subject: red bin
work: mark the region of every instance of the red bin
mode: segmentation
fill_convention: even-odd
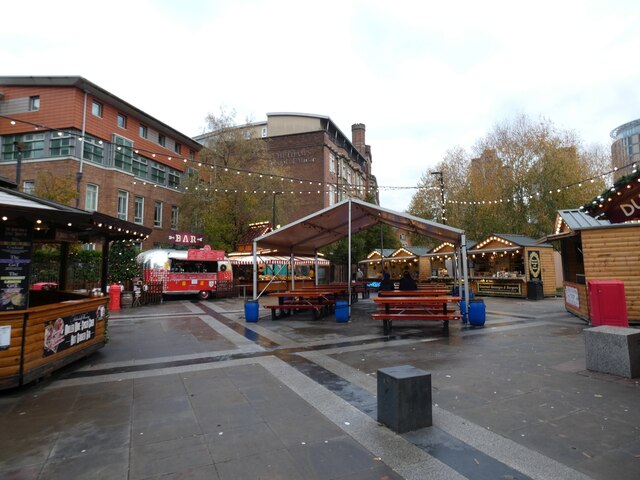
[[[619,280],[592,280],[588,282],[588,290],[591,324],[594,326],[604,325],[628,327],[628,321],[624,286],[624,282]]]
[[[110,298],[108,306],[109,310],[116,310],[120,309],[121,303],[121,295],[122,287],[117,284],[113,284],[109,286],[108,294]]]

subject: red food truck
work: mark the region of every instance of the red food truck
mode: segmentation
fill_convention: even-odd
[[[213,250],[206,244],[202,249],[177,250],[173,249],[154,249],[143,252],[138,255],[136,261],[141,266],[144,284],[162,283],[162,293],[167,295],[184,294],[197,294],[202,299],[207,299],[213,295],[220,296],[229,295],[233,290],[233,277],[231,265],[223,250]]]

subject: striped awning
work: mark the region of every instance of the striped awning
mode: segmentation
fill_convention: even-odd
[[[290,264],[290,257],[286,256],[257,255],[257,264]],[[233,256],[229,258],[231,265],[253,265],[253,255],[244,255],[242,256]],[[294,256],[294,265],[315,265],[315,261],[314,257],[310,257]],[[330,262],[323,258],[318,258],[318,265],[328,266]]]

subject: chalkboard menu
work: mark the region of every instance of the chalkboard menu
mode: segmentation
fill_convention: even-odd
[[[28,308],[29,276],[31,261],[32,237],[31,225],[26,222],[14,222],[2,221],[0,225],[0,311],[22,310]]]

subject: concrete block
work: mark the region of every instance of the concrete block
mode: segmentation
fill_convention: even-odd
[[[606,325],[584,330],[584,335],[586,355],[586,365],[588,370],[616,375],[629,378],[640,377],[640,330],[623,327],[611,326]]]
[[[404,365],[379,369],[377,373],[377,405],[378,421],[398,433],[403,433],[432,425],[432,407],[431,374],[425,371],[409,365]]]

